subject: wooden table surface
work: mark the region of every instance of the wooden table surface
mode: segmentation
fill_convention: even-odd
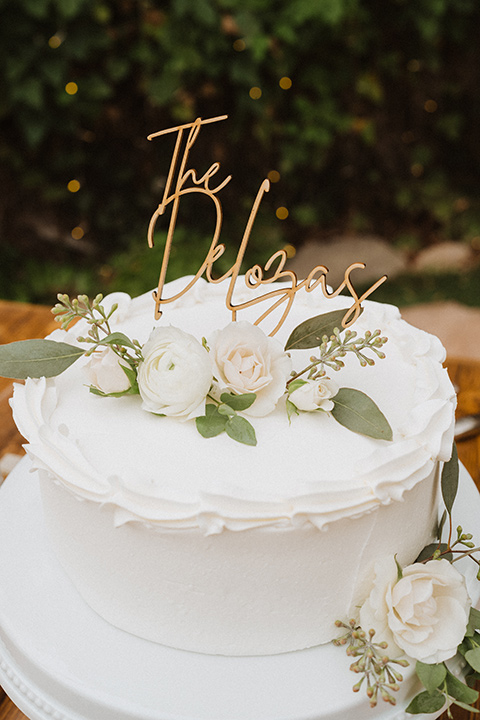
[[[0,301],[0,344],[30,338],[43,337],[58,326],[48,308],[23,304]],[[459,387],[457,417],[475,412],[480,413],[480,362],[455,358],[447,358],[446,365],[453,383]],[[16,428],[11,417],[11,411],[8,402],[12,389],[12,381],[0,378],[0,458],[7,453],[23,454],[22,445],[23,441]],[[459,456],[480,490],[480,434],[473,438],[458,443]],[[24,714],[16,707],[0,687],[0,720],[28,720]],[[473,720],[479,716],[472,712],[454,707],[452,713],[454,720]],[[448,720],[445,712],[440,720]],[[476,706],[480,708],[480,700]]]

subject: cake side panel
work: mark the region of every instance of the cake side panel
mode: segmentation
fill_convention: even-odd
[[[403,501],[382,505],[359,517],[337,521],[320,530],[310,524],[282,528],[264,527],[206,535],[199,529],[168,529],[132,522],[115,527],[113,507],[79,498],[40,471],[42,501],[47,531],[60,562],[87,603],[108,622],[135,635],[169,646],[198,652],[226,655],[268,655],[306,648],[328,642],[336,635],[335,619],[349,619],[367,595],[372,585],[374,563],[380,556],[397,554],[400,564],[405,565],[414,561],[419,552],[431,539],[437,519],[437,472],[405,493]]]

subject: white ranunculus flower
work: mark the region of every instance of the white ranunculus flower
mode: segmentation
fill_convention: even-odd
[[[375,565],[376,576],[373,589],[360,611],[360,624],[366,632],[372,628],[376,630],[375,642],[386,641],[388,645],[387,654],[394,657],[404,653],[414,659],[428,664],[439,663],[454,656],[458,646],[465,636],[471,603],[465,584],[465,579],[447,559],[433,560],[424,564],[416,563],[405,568],[401,579],[397,580],[397,567],[393,557],[387,557]]]
[[[317,380],[309,379],[290,393],[288,398],[291,403],[293,403],[298,410],[307,411],[314,411],[320,409],[328,412],[333,409],[334,404],[331,398],[338,394],[339,388],[335,381],[328,378],[321,378]]]
[[[131,385],[129,380],[121,366],[129,367],[127,363],[122,361],[120,357],[109,347],[104,347],[101,349],[97,350],[89,357],[84,369],[88,384],[107,394],[124,392],[128,390]]]
[[[212,364],[207,350],[192,336],[172,326],[155,328],[142,349],[143,361],[139,364],[137,382],[143,402],[142,407],[150,412],[176,417],[187,420],[203,414],[205,410],[205,400],[212,382]]]
[[[262,417],[273,411],[280,397],[284,394],[286,384],[291,368],[291,360],[278,341],[266,335],[259,327],[244,321],[231,323],[223,329],[215,332],[209,341],[214,367],[214,374],[221,392],[228,391],[238,394],[255,393],[257,397],[252,405],[244,413],[253,416]]]

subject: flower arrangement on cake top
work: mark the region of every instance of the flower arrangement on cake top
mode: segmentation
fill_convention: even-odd
[[[226,432],[232,439],[248,445],[256,445],[255,429],[247,418],[265,416],[272,412],[283,397],[289,418],[301,412],[327,413],[346,428],[376,439],[392,440],[392,430],[386,418],[370,397],[355,388],[341,388],[327,373],[327,368],[337,371],[344,367],[343,359],[348,352],[355,355],[362,366],[375,364],[373,357],[385,358],[382,348],[387,340],[378,329],[359,338],[354,331],[342,329],[341,321],[345,311],[338,310],[308,319],[294,329],[283,348],[277,340],[266,335],[260,327],[244,321],[233,322],[201,342],[183,330],[170,326],[156,327],[144,345],[120,332],[111,332],[110,321],[118,306],[114,304],[107,311],[102,304],[103,296],[99,295],[92,301],[85,295],[72,300],[66,295],[58,295],[58,302],[52,311],[64,331],[78,318],[88,323],[88,336],[76,338],[82,347],[50,339],[21,341],[0,347],[0,374],[20,379],[30,377],[50,377],[60,374],[81,356],[87,356],[86,373],[91,392],[104,398],[140,394],[144,411],[185,421],[194,420],[199,433],[207,438]],[[312,356],[308,365],[299,371],[292,372],[291,350],[318,348],[317,356]]]
[[[333,643],[347,646],[347,655],[357,658],[349,668],[362,677],[352,688],[357,693],[364,683],[372,708],[380,698],[394,706],[395,700],[393,693],[398,690],[403,677],[395,666],[406,667],[410,664],[405,655],[416,662],[415,671],[425,690],[412,699],[405,711],[413,714],[434,713],[446,707],[448,717],[453,718],[449,705],[454,704],[475,713],[480,712],[471,706],[480,695],[472,686],[480,677],[480,612],[472,607],[464,576],[453,564],[464,557],[470,557],[478,566],[477,579],[480,580],[480,560],[473,554],[480,551],[472,541],[472,535],[459,526],[454,540],[451,512],[458,488],[458,456],[454,445],[451,461],[445,464],[442,474],[441,486],[445,509],[438,532],[438,540],[424,548],[414,564],[402,568],[393,556],[380,557],[375,566],[375,577],[370,594],[359,609],[358,617],[347,622],[337,621],[336,626],[347,631]],[[457,657],[463,661],[465,682],[454,675],[446,663]],[[441,542],[441,535],[448,516],[448,537],[446,542]]]

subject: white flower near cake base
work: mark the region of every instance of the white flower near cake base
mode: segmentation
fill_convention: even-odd
[[[299,410],[304,411],[309,411],[322,410],[328,412],[333,409],[334,404],[331,398],[335,396],[339,391],[339,387],[336,382],[328,378],[322,378],[315,380],[309,379],[301,382],[288,396],[289,401]]]
[[[149,339],[142,348],[143,361],[139,364],[137,377],[139,392],[143,400],[142,407],[147,411],[186,420],[194,418],[205,413],[205,400],[212,382],[212,364],[207,350],[191,335],[173,327],[157,327],[151,334]]]
[[[215,332],[209,341],[214,368],[214,373],[220,392],[229,391],[237,394],[256,393],[255,402],[243,413],[253,416],[262,417],[273,411],[279,399],[284,394],[287,379],[291,370],[291,360],[277,340],[266,335],[259,327],[244,321],[231,323],[223,329]]]
[[[375,564],[375,579],[373,589],[360,611],[360,624],[367,633],[371,628],[376,631],[375,642],[385,641],[389,644],[386,651],[390,658],[405,654],[416,660],[430,664],[440,663],[454,656],[465,635],[471,604],[463,577],[450,562],[445,559],[413,564],[403,569],[403,575],[399,580],[397,566],[394,557],[387,557]]]
[[[122,364],[128,368],[129,366],[126,362],[122,362],[121,358],[109,347],[105,347],[100,350],[96,350],[89,358],[87,363],[84,368],[87,382],[105,394],[125,392],[130,388],[131,384],[127,376],[122,368]]]

